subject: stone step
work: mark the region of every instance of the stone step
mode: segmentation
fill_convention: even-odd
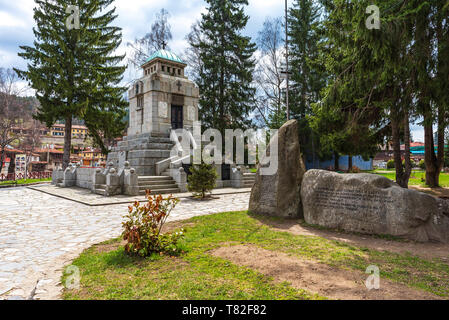
[[[139,185],[139,190],[141,191],[150,190],[155,191],[159,190],[172,189],[177,189],[178,187],[176,183],[171,183],[173,184],[167,184],[161,185],[157,184],[153,185]]]
[[[123,141],[127,141],[135,139],[150,138],[169,138],[169,134],[167,133],[160,133],[152,132],[150,133],[144,133],[136,135],[126,136],[123,137]]]
[[[180,192],[179,188],[167,188],[169,189],[152,190],[151,193],[152,195],[163,194],[171,194],[178,193]],[[146,194],[146,190],[142,190],[144,191],[139,191],[140,196],[141,195],[145,195]]]
[[[95,188],[94,193],[100,195],[105,196],[106,192],[106,190],[104,189],[96,189]]]
[[[173,143],[170,138],[162,137],[148,137],[144,138],[139,138],[118,142],[117,146],[121,146],[136,145],[148,143],[156,143],[171,144]]]
[[[176,184],[177,183],[173,180],[158,180],[160,181],[143,182],[139,182],[138,185],[141,186],[168,186]]]
[[[160,181],[171,181],[172,179],[173,178],[167,175],[163,175],[161,176],[139,176],[138,179],[139,183],[142,182],[148,182],[148,183]]]
[[[145,149],[164,150],[170,150],[173,148],[174,144],[172,143],[149,143],[144,145]]]
[[[166,149],[165,150],[161,149],[140,149],[142,150],[137,150],[129,151],[128,154],[128,159],[130,160],[142,158],[148,159],[149,158],[161,158],[165,159],[170,157],[170,150]]]

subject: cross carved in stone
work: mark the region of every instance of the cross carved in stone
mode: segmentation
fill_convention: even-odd
[[[178,87],[178,91],[180,91],[182,86],[182,83],[178,80],[176,84]]]

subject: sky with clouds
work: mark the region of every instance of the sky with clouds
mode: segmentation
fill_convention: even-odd
[[[206,11],[206,3],[202,0],[116,0],[114,4],[117,8],[118,17],[115,24],[122,28],[123,38],[123,43],[120,49],[121,52],[129,51],[125,43],[131,42],[136,38],[141,37],[148,32],[156,14],[164,7],[170,14],[170,23],[172,28],[173,40],[170,44],[172,51],[179,54],[183,53],[187,44],[184,38],[190,30],[191,25],[197,20],[201,18],[201,13]],[[19,45],[32,45],[34,38],[32,30],[34,23],[33,16],[34,0],[0,0],[0,67],[8,68],[12,67],[25,68],[27,63],[21,58],[17,56]],[[252,37],[255,41],[258,31],[262,28],[263,22],[267,17],[279,17],[284,15],[284,0],[249,0],[249,4],[245,11],[250,17],[245,34]],[[412,126],[414,140],[423,140],[423,133],[420,127]],[[130,69],[125,76],[125,79],[132,79],[135,75]],[[289,6],[293,0],[288,0]]]

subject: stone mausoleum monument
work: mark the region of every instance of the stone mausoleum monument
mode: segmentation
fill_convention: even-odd
[[[190,152],[186,155],[179,143],[179,139],[173,130],[182,129],[192,132],[194,124],[198,119],[199,88],[185,76],[185,69],[187,65],[176,55],[166,50],[158,50],[142,66],[143,76],[135,81],[128,93],[130,115],[128,133],[108,155],[107,168],[83,168],[79,166],[69,167],[65,171],[59,170],[55,171],[53,177],[53,184],[62,187],[76,186],[90,189],[95,193],[107,196],[120,194],[131,195],[145,194],[145,190],[149,189],[154,193],[174,193],[187,191],[187,176],[188,166],[185,162],[190,159]],[[254,182],[254,174],[244,172],[243,168],[227,165],[216,165],[218,177],[217,182],[217,187],[251,187]],[[191,133],[189,143],[194,144],[194,139]]]
[[[170,137],[171,129],[192,129],[194,121],[198,121],[198,111],[199,89],[186,77],[184,72],[187,65],[178,57],[174,54],[165,50],[159,50],[150,57],[146,63],[142,65],[143,77],[137,80],[129,91],[129,105],[130,114],[128,134],[108,156],[108,162],[112,162],[119,167],[126,161],[135,169],[138,175],[151,176],[157,176],[156,163],[170,157],[170,150],[174,147]]]

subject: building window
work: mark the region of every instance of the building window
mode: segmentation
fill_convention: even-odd
[[[181,75],[181,69],[178,69],[178,75]]]
[[[165,66],[162,66],[162,71],[165,72]]]
[[[137,108],[139,109],[143,108],[144,102],[144,98],[145,97],[141,96],[137,98]]]

